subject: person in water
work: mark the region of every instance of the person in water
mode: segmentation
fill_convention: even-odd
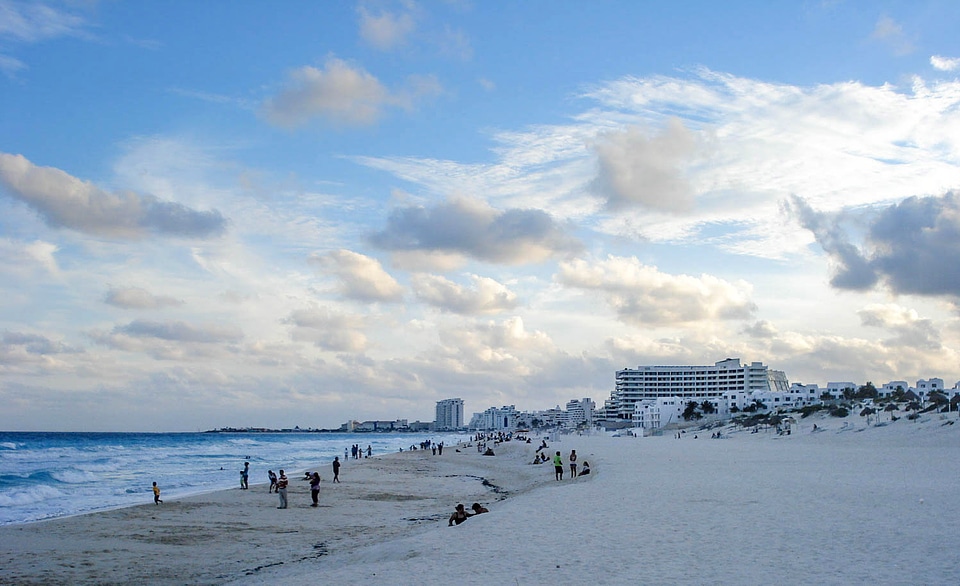
[[[448,526],[458,525],[465,521],[470,515],[466,511],[463,504],[457,504],[454,512],[451,516],[449,520]]]

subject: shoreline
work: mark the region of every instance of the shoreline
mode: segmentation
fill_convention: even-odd
[[[241,577],[256,576],[269,568],[287,566],[429,529],[447,520],[456,503],[480,502],[487,506],[533,489],[547,481],[544,470],[526,465],[526,453],[534,448],[517,441],[498,445],[496,457],[483,457],[472,447],[446,446],[442,457],[423,450],[398,452],[347,462],[341,467],[341,483],[333,484],[329,462],[313,468],[323,477],[319,508],[310,507],[309,484],[292,475],[288,491],[291,508],[278,511],[278,495],[267,493],[267,483],[251,484],[249,490],[229,489],[170,499],[159,505],[148,503],[0,528],[0,567],[4,568],[1,584],[89,583],[106,584],[147,583],[222,584]]]

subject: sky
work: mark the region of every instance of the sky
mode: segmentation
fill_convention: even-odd
[[[350,420],[433,420],[436,400],[463,397],[466,417],[496,405],[536,411],[588,396],[601,405],[613,390],[615,370],[642,365],[706,365],[730,357],[784,371],[791,383],[884,382],[939,377],[952,387],[960,377],[960,5],[950,1],[647,2],[498,1],[224,2],[25,1],[0,0],[0,429],[190,431],[228,426],[335,428]]]

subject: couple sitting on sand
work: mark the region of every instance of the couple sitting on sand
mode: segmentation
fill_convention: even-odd
[[[448,526],[458,525],[465,521],[467,517],[489,512],[486,508],[482,506],[478,503],[474,503],[470,508],[474,511],[470,513],[467,512],[463,504],[458,504],[455,511],[450,517]]]

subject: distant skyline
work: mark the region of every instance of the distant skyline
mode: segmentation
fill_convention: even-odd
[[[731,357],[785,371],[791,382],[914,380],[939,376],[951,387],[960,377],[960,46],[960,3],[943,1],[643,2],[252,2],[0,2],[0,429],[169,431],[251,426],[333,428],[348,420],[433,420],[436,400],[461,396],[468,415],[494,405],[533,411],[587,396],[601,404],[613,388],[616,369],[648,364],[709,364]]]

